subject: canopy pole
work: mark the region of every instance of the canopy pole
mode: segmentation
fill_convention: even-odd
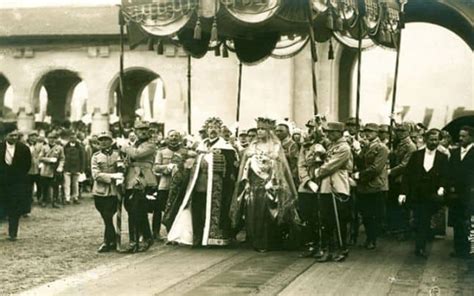
[[[358,55],[357,76],[357,80],[356,101],[356,115],[355,113],[356,120],[356,124],[358,131],[360,127],[360,112],[361,90],[361,74],[362,52],[362,22],[363,21],[359,20],[358,25],[358,38]]]
[[[317,84],[316,63],[318,59],[317,56],[317,50],[315,42],[314,29],[312,23],[313,17],[312,2],[308,0],[308,11],[307,15],[308,19],[307,18],[309,32],[310,42],[311,57],[312,61],[311,66],[312,84],[313,98],[313,115],[318,114],[318,99]]]
[[[240,121],[240,113],[241,99],[242,79],[242,64],[239,60],[238,82],[237,101],[236,120],[236,137],[238,137]]]
[[[401,9],[399,15],[399,35],[396,41],[396,54],[395,69],[393,85],[392,99],[390,119],[389,132],[389,142],[390,150],[393,150],[393,128],[395,123],[395,119],[394,112],[395,112],[396,100],[398,80],[399,64],[401,47],[402,35],[402,30],[405,26],[404,19],[404,6],[406,3],[406,1],[401,1]],[[394,34],[394,39],[397,36]]]
[[[188,112],[187,117],[187,126],[188,134],[191,135],[191,129],[192,131],[191,122],[191,55],[188,55],[187,70],[188,89],[187,92],[187,106]]]
[[[120,49],[119,72],[119,90],[116,105],[117,110],[116,112],[117,116],[118,114],[121,133],[123,133],[123,121],[121,109],[122,103],[124,96],[124,27],[125,23],[121,6],[119,6],[119,15],[120,37]]]
[[[395,62],[395,71],[393,85],[392,99],[391,110],[390,123],[390,127],[389,140],[390,148],[393,149],[393,144],[392,133],[395,122],[394,114],[395,110],[396,102],[397,89],[398,81],[399,63],[400,55],[401,39],[402,35],[400,29],[399,37],[397,41],[396,61]]]

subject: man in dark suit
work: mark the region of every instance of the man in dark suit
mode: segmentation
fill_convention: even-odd
[[[450,181],[449,198],[449,215],[448,224],[453,227],[454,233],[454,250],[451,254],[452,257],[459,257],[464,258],[469,255],[469,244],[468,240],[469,230],[469,218],[474,208],[474,128],[469,126],[465,126],[461,128],[459,135],[460,147],[452,151],[449,166]]]
[[[430,224],[431,218],[441,203],[447,183],[448,156],[437,149],[440,142],[440,130],[436,129],[430,129],[425,135],[425,139],[426,147],[412,153],[405,171],[404,170],[401,192],[399,196],[399,203],[401,204],[408,200],[408,204],[412,206],[415,220],[416,238],[415,255],[423,258],[427,257],[425,247],[430,234]]]
[[[31,163],[31,155],[29,147],[19,141],[19,134],[17,130],[6,131],[7,135],[5,139],[0,145],[0,202],[4,208],[8,217],[9,225],[8,232],[10,241],[15,241],[18,233],[19,219],[22,215],[26,213],[29,206],[29,180],[28,173]]]

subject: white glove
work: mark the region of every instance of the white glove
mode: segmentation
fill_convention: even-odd
[[[404,202],[405,204],[406,199],[406,195],[400,194],[398,198],[398,201],[401,206]]]
[[[56,170],[57,173],[62,173],[63,171],[63,169],[58,167]]]
[[[115,183],[116,185],[120,185],[123,184],[124,180],[123,178],[119,179],[115,179]]]
[[[445,192],[445,189],[442,187],[440,187],[437,192],[437,195],[440,196],[444,196]]]
[[[317,178],[319,174],[319,168],[317,169],[315,169],[314,174],[315,177]]]
[[[359,141],[355,140],[354,141],[352,144],[352,147],[356,153],[359,153],[361,150],[361,145]]]
[[[124,177],[123,173],[113,173],[111,176],[112,179],[116,179],[116,180],[120,179],[124,179]]]
[[[359,172],[355,172],[352,176],[354,180],[359,180],[360,176],[360,173]]]
[[[153,195],[146,195],[146,199],[151,200],[156,200],[156,197]]]
[[[170,165],[169,163],[167,167],[168,171],[172,172],[171,171],[176,167],[176,164],[170,163]]]
[[[316,183],[312,181],[308,181],[307,184],[307,185],[311,190],[312,191],[315,193],[317,193],[319,189],[319,187]]]
[[[269,190],[273,187],[273,183],[270,181],[265,184],[265,189],[267,190]]]
[[[59,160],[55,157],[50,157],[49,160],[51,163],[55,163]]]

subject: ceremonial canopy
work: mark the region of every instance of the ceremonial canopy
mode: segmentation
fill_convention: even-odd
[[[179,44],[193,57],[198,58],[203,57],[210,49],[227,56],[227,51],[234,51],[242,63],[255,64],[270,56],[281,58],[291,57],[298,53],[308,42],[328,42],[333,37],[348,46],[357,47],[365,47],[376,44],[395,49],[402,24],[404,1],[392,0],[122,0],[122,14],[127,30],[129,41],[132,48],[147,39],[150,47],[156,46],[158,53],[163,49],[162,42],[171,42]],[[312,54],[316,61],[317,57],[312,45]]]

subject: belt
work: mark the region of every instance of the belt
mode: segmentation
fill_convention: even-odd
[[[151,169],[153,166],[153,164],[148,162],[133,162],[129,165],[132,167],[144,168]]]

